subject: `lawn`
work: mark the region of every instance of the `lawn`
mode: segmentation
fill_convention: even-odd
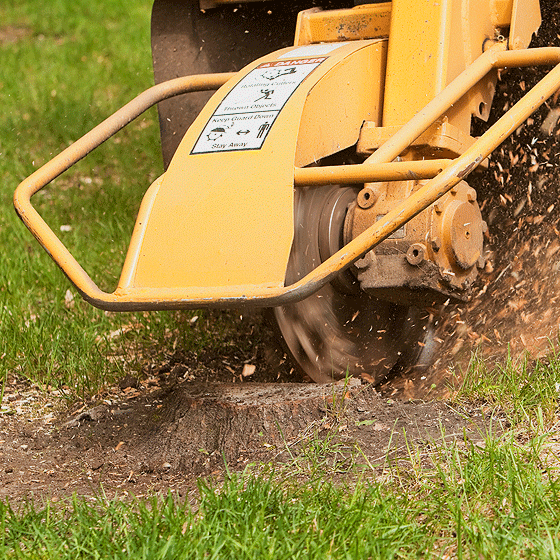
[[[500,441],[488,439],[485,446],[443,445],[423,457],[421,465],[412,455],[406,467],[388,469],[381,478],[362,472],[362,478],[348,477],[348,484],[331,481],[329,471],[311,481],[289,466],[257,473],[230,474],[219,484],[200,481],[197,499],[191,503],[177,500],[172,494],[149,501],[124,501],[101,496],[88,500],[81,498],[54,503],[27,502],[18,508],[0,502],[0,553],[2,558],[63,559],[125,558],[145,559],[208,558],[506,558],[558,558],[560,492],[557,469],[545,459],[543,440],[538,438],[524,445],[509,437]]]
[[[327,469],[309,476],[298,461],[283,466],[255,465],[242,474],[229,474],[217,481],[199,481],[197,497],[189,503],[174,496],[155,497],[152,501],[121,501],[102,495],[92,500],[81,498],[54,503],[41,498],[21,504],[0,503],[0,557],[44,559],[137,558],[557,558],[560,554],[560,489],[558,481],[558,447],[555,433],[560,375],[556,356],[542,362],[512,361],[492,371],[476,360],[458,398],[498,409],[510,426],[504,435],[487,435],[485,445],[474,445],[467,441],[436,445],[418,454],[412,448],[406,462],[380,472],[378,468],[363,469],[360,460],[348,467],[347,476],[332,477]],[[85,304],[16,217],[11,200],[18,182],[152,83],[149,27],[151,0],[128,2],[120,0],[17,0],[5,0],[0,6],[0,243],[4,249],[0,255],[0,379],[20,375],[45,390],[61,388],[70,400],[91,396],[130,370],[138,372],[153,351],[179,343],[190,349],[220,343],[201,330],[193,333],[190,321],[177,313],[108,314]],[[157,116],[153,109],[38,195],[35,204],[90,274],[106,290],[115,286],[140,201],[147,187],[162,172]],[[328,454],[328,445],[314,453]]]
[[[0,377],[14,371],[43,386],[61,386],[73,397],[95,393],[106,382],[112,382],[127,369],[138,370],[147,347],[156,345],[183,322],[170,313],[122,315],[101,312],[85,304],[15,216],[11,200],[15,188],[22,179],[153,83],[149,34],[151,1],[129,3],[113,0],[99,2],[54,0],[47,5],[39,1],[9,2],[0,5],[0,59],[3,63],[0,78],[0,179],[0,241],[5,249],[0,256],[1,289],[0,354]],[[162,171],[157,115],[153,108],[34,198],[39,211],[88,272],[105,290],[115,288],[142,194]],[[126,338],[113,334],[126,331]]]

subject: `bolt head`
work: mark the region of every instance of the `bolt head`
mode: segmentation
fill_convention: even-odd
[[[425,257],[425,246],[420,243],[415,243],[409,247],[405,257],[410,265],[417,266],[423,262]]]
[[[358,194],[357,198],[357,202],[360,208],[365,209],[371,208],[377,201],[378,195],[374,190],[369,187],[364,187]]]
[[[475,189],[471,188],[469,188],[466,193],[466,195],[467,201],[474,204],[476,202],[477,198],[477,193]]]

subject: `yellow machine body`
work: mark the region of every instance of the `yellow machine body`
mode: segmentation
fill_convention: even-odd
[[[15,206],[21,218],[87,300],[102,308],[118,310],[238,305],[277,305],[304,299],[361,259],[359,274],[365,279],[368,265],[362,258],[378,245],[380,258],[403,250],[403,238],[413,250],[407,263],[413,267],[428,261],[434,266],[439,290],[451,274],[450,291],[467,289],[475,275],[475,258],[483,224],[465,178],[526,118],[560,86],[558,67],[480,139],[470,138],[470,116],[487,117],[494,89],[496,69],[506,66],[559,63],[558,49],[524,49],[541,21],[538,0],[396,0],[335,10],[308,9],[299,14],[294,45],[256,60],[236,74],[201,75],[170,80],[147,91],[24,181],[15,193]],[[31,205],[31,196],[154,103],[191,91],[218,90],[187,131],[166,172],[146,191],[117,289],[109,294],[100,290]],[[345,223],[343,245],[291,286],[285,280],[294,234],[294,189],[321,184],[361,185],[362,190]],[[363,163],[324,166],[328,158],[353,147]],[[465,216],[474,219],[476,231],[460,231],[461,240],[445,230]],[[364,284],[383,290],[374,277],[383,267],[379,258]],[[441,198],[458,184],[459,198]],[[439,199],[441,213],[430,206]],[[216,0],[208,8],[228,3]],[[430,216],[414,218],[426,209]]]
[[[356,143],[364,120],[377,120],[381,115],[382,85],[377,78],[386,62],[386,41],[365,41],[331,46],[313,46],[284,49],[255,62],[221,88],[188,131],[163,177],[155,182],[142,205],[118,289],[152,288],[229,287],[241,291],[253,286],[267,288],[283,286],[293,235],[293,168],[310,164]],[[338,90],[338,96],[332,96],[333,88]]]
[[[366,156],[372,154],[474,62],[508,28],[519,11],[532,13],[515,38],[517,48],[525,45],[540,22],[534,0],[512,2],[440,0],[397,1],[337,10],[308,9],[299,14],[294,47],[277,51],[250,64],[216,93],[184,136],[165,174],[153,184],[143,203],[117,291],[183,290],[227,291],[234,294],[284,287],[294,228],[293,169],[318,164],[324,158],[357,144],[358,152]],[[473,284],[482,256],[482,217],[467,184],[461,196],[442,199],[439,211],[424,212],[402,229],[402,236],[386,241],[368,275],[361,269],[360,282],[382,296],[397,301],[403,297],[399,285],[410,285],[421,272],[406,265],[401,256],[411,248],[415,256],[407,264],[427,261],[452,290],[435,287],[444,298]],[[492,71],[443,113],[431,129],[399,155],[410,161],[460,156],[475,141],[470,136],[471,115],[487,119],[497,76]],[[357,237],[423,185],[418,181],[366,184],[364,193],[373,193],[377,203],[354,207],[346,228],[346,242]],[[466,216],[473,221],[469,231],[456,234],[446,230]]]

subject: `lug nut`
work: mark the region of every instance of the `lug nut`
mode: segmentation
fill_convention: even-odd
[[[416,266],[423,262],[425,255],[425,249],[426,249],[424,245],[420,243],[415,243],[408,248],[406,255],[407,262],[411,265]]]
[[[363,209],[367,209],[373,206],[377,202],[378,196],[376,192],[370,187],[365,187],[358,193],[357,200],[358,205]]]

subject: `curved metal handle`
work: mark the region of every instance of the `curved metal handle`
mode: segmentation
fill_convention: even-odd
[[[79,291],[86,300],[104,300],[111,296],[99,288],[31,204],[31,197],[112,136],[124,128],[144,112],[159,102],[184,93],[216,90],[233,77],[236,73],[219,73],[182,77],[170,80],[154,86],[143,92],[40,168],[19,184],[14,195],[14,205],[17,213],[27,227]]]
[[[109,310],[168,309],[246,305],[270,306],[287,304],[304,299],[332,280],[342,270],[347,268],[408,221],[428,207],[464,178],[560,87],[560,48],[552,47],[502,52],[499,44],[482,55],[400,130],[363,163],[345,172],[345,165],[336,172],[346,182],[371,182],[392,174],[396,176],[404,170],[389,162],[397,156],[475,84],[494,68],[557,64],[546,76],[459,157],[449,164],[442,162],[423,171],[427,177],[446,165],[445,169],[390,212],[295,284],[278,288],[242,286],[230,288],[205,287],[185,289],[156,290],[147,288],[121,289],[110,294],[100,290],[31,205],[30,197],[149,107],[161,100],[188,91],[212,89],[232,76],[228,74],[181,78],[155,86],[142,94],[21,183],[14,196],[16,210],[26,225],[81,293],[84,298],[95,306]],[[316,184],[334,171],[317,168],[311,170],[295,170],[299,185]]]

